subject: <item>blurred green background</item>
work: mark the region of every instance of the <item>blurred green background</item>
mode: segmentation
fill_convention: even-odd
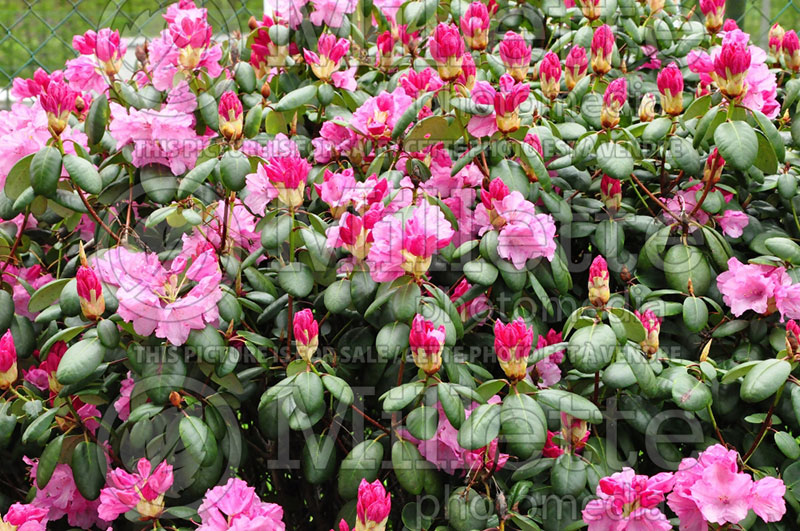
[[[62,67],[66,60],[75,56],[71,43],[72,35],[91,29],[109,27],[120,30],[123,36],[129,38],[154,35],[163,28],[162,12],[173,0],[0,0],[0,91],[8,87],[14,77],[30,77],[39,66],[49,71]],[[773,22],[779,22],[787,29],[800,30],[800,0],[728,0],[728,14],[737,20],[742,28],[753,36],[755,42],[766,47],[766,33]],[[196,0],[209,10],[209,18],[216,32],[230,32],[246,27],[247,19],[252,15],[259,17],[263,11],[263,0]],[[687,11],[697,4],[697,0],[682,0],[682,4]]]
[[[65,61],[76,56],[71,44],[72,36],[93,29],[108,27],[119,30],[123,37],[152,36],[158,33],[164,26],[162,15],[166,6],[175,0],[0,0],[0,90],[8,87],[14,77],[30,77],[37,68],[41,67],[48,71],[63,67]],[[246,29],[248,19],[252,14],[259,18],[263,10],[263,0],[196,0],[197,5],[204,5],[209,11],[209,19],[216,33]]]

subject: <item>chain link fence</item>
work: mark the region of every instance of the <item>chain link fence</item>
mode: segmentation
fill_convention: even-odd
[[[144,37],[153,37],[162,29],[164,8],[176,0],[0,0],[0,92],[0,105],[7,106],[9,95],[8,91],[14,77],[31,77],[38,67],[50,71],[63,67],[66,60],[77,57],[71,43],[74,34],[83,34],[86,30],[107,27],[118,30],[123,37],[134,43]],[[251,15],[260,17],[263,12],[263,0],[196,0],[197,4],[207,8],[209,12],[209,20],[216,32],[231,33],[247,29],[247,21]]]
[[[155,36],[163,26],[161,15],[165,7],[176,0],[0,0],[0,106],[7,106],[10,86],[14,77],[30,77],[39,66],[48,71],[63,67],[65,61],[76,56],[71,44],[72,36],[93,29],[108,27],[119,30],[123,37],[134,41]],[[766,48],[768,29],[776,21],[788,29],[800,29],[800,0],[727,0],[728,17],[736,19],[742,29],[752,35],[755,42]],[[263,12],[263,0],[197,0],[197,4],[209,9],[209,18],[216,32],[231,33],[245,29],[250,15],[260,17]],[[697,0],[685,0],[681,3],[688,11],[697,4]]]

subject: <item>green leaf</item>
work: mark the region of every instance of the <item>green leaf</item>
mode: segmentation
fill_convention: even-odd
[[[708,310],[707,306],[703,300],[693,296],[685,297],[683,304],[683,320],[689,330],[696,333],[705,328],[708,321]]]
[[[712,272],[705,257],[701,251],[695,247],[678,244],[670,248],[665,255],[663,267],[668,286],[672,289],[685,293],[689,292],[688,287],[690,280],[695,295],[701,296],[707,293],[712,281]]]
[[[88,143],[90,147],[100,143],[105,133],[107,123],[110,116],[110,110],[107,98],[105,94],[101,94],[94,99],[90,108],[87,114],[84,126],[84,130],[88,138]]]
[[[430,100],[432,93],[430,92],[425,92],[419,97],[407,108],[403,112],[395,124],[391,136],[394,141],[404,134],[407,128],[417,117],[423,106]]]
[[[470,282],[486,286],[491,286],[497,279],[498,273],[499,273],[496,267],[490,263],[480,258],[464,264],[463,269],[463,273]]]
[[[398,321],[405,322],[409,322],[417,312],[418,307],[421,296],[421,289],[416,283],[410,282],[399,288],[395,293],[390,300],[391,307],[395,317]]]
[[[47,197],[55,197],[57,186],[61,174],[62,160],[62,156],[58,149],[52,146],[46,146],[36,153],[33,157],[30,163],[30,184],[37,195],[41,195]]]
[[[695,176],[699,174],[703,166],[699,155],[695,149],[689,141],[683,138],[676,136],[672,136],[669,142],[669,147],[670,163],[691,176]]]
[[[241,91],[247,93],[253,92],[255,89],[256,81],[256,77],[254,69],[248,62],[241,61],[235,65],[234,78]]]
[[[437,385],[437,394],[439,401],[446,416],[451,425],[456,429],[460,428],[465,419],[465,412],[463,403],[457,392],[453,388],[450,384],[442,382]]]
[[[758,364],[761,360],[751,360],[738,365],[727,371],[720,381],[723,384],[729,384],[744,376]],[[800,399],[799,395],[797,399]]]
[[[180,200],[187,198],[199,188],[217,166],[219,162],[217,158],[212,158],[197,165],[182,178],[178,187],[176,198]]]
[[[184,446],[195,462],[203,466],[207,466],[213,463],[217,457],[217,447],[216,440],[206,424],[200,418],[191,416],[184,416],[180,421],[178,427],[181,440]]]
[[[76,383],[86,378],[94,372],[103,360],[105,353],[105,349],[96,337],[89,339],[85,339],[71,346],[65,353],[58,366],[56,373],[56,377],[59,383],[67,385]]]
[[[323,375],[322,381],[326,389],[341,403],[346,406],[350,406],[354,400],[354,394],[349,384],[342,379],[332,375]]]
[[[24,157],[15,163],[7,175],[4,190],[5,196],[12,201],[17,199],[23,191],[29,187],[31,183],[30,172],[30,168],[31,162],[35,154],[31,154]]]
[[[401,486],[408,492],[413,495],[417,495],[421,494],[424,487],[424,475],[425,469],[431,467],[421,455],[416,446],[409,441],[400,439],[393,444],[391,454],[392,468]]]
[[[313,101],[317,92],[317,86],[313,85],[307,85],[292,91],[283,96],[277,103],[272,106],[275,111],[280,112],[293,110],[303,106]]]
[[[37,313],[51,306],[59,297],[64,286],[70,279],[56,279],[42,286],[32,294],[28,304],[28,310],[32,313]]]
[[[770,253],[785,261],[787,261],[795,265],[800,265],[800,246],[796,243],[788,238],[780,237],[772,237],[764,240],[764,244]]]
[[[596,152],[598,164],[605,174],[617,179],[627,179],[633,171],[634,167],[633,157],[628,150],[618,143],[608,142],[599,146]]]
[[[31,441],[37,441],[51,426],[51,424],[59,409],[55,406],[39,416],[31,422],[22,434],[21,438],[22,444],[26,444]]]
[[[656,376],[654,373],[649,361],[644,357],[640,351],[630,347],[630,345],[625,345],[621,350],[623,357],[632,371],[640,388],[645,395],[650,396],[654,394],[656,387]]]
[[[575,331],[569,341],[567,352],[570,362],[578,370],[585,373],[593,373],[599,371],[609,364],[617,347],[617,337],[610,326],[603,324],[592,324],[594,325],[581,328]]]
[[[44,489],[49,482],[60,457],[64,438],[63,433],[48,443],[39,459],[37,468],[36,479],[36,484],[39,489]]]
[[[338,477],[338,492],[345,499],[353,499],[357,496],[359,484],[363,478],[370,483],[376,479],[382,462],[384,450],[382,444],[375,440],[368,440],[356,445],[341,462]]]
[[[719,338],[726,337],[741,332],[749,326],[749,321],[742,319],[737,319],[722,324],[715,329],[712,333],[712,338]]]
[[[394,387],[382,395],[380,399],[383,403],[384,410],[389,412],[402,410],[419,396],[424,391],[424,383],[417,381]]]
[[[470,415],[462,425],[458,432],[458,444],[463,448],[470,450],[476,450],[485,447],[498,436],[501,424],[500,414],[501,410],[500,406],[493,404],[482,404],[472,411]]]
[[[305,413],[311,415],[325,408],[323,397],[323,385],[319,376],[312,372],[301,372],[294,381],[293,397],[298,408]]]
[[[140,180],[145,193],[150,200],[156,203],[164,205],[171,202],[175,195],[178,186],[177,179],[172,173],[170,168],[161,164],[148,164],[140,168]]]
[[[501,407],[501,431],[510,453],[523,461],[541,452],[547,437],[547,430],[544,413],[540,405],[532,398],[523,394],[515,393],[506,396]]]
[[[726,164],[733,168],[743,171],[747,170],[755,161],[758,151],[758,139],[752,127],[744,121],[734,121],[721,123],[714,132],[714,141],[720,153],[726,161]]]
[[[580,459],[580,457],[568,454],[564,454],[557,458],[551,470],[551,483],[555,494],[562,496],[576,496],[582,492],[586,486],[587,478],[586,463]]]
[[[320,484],[332,478],[336,470],[337,459],[336,458],[336,452],[335,439],[325,434],[313,434],[306,439],[301,461],[302,468],[304,476],[311,484]]]
[[[310,268],[305,264],[301,262],[289,262],[278,273],[278,282],[281,288],[294,297],[301,298],[305,297],[311,292],[314,287],[314,279]]]
[[[576,418],[586,420],[592,423],[599,423],[603,421],[603,416],[597,406],[587,399],[579,395],[569,392],[557,389],[543,389],[537,393],[536,400],[554,409],[568,414]]]
[[[105,485],[107,464],[102,448],[93,442],[81,441],[73,451],[71,459],[71,467],[76,486],[81,495],[88,500],[94,500],[99,497],[101,488]]]
[[[436,434],[439,419],[438,410],[434,407],[420,405],[409,413],[406,420],[406,424],[411,435],[419,440],[428,440],[434,437]]]
[[[776,393],[785,383],[791,372],[792,367],[790,363],[784,360],[774,359],[762,360],[746,374],[741,386],[740,393],[742,400],[752,403],[762,401]]]
[[[697,411],[705,408],[712,402],[712,396],[710,388],[704,383],[685,373],[681,373],[673,380],[672,393],[672,399],[679,407],[688,411]]]
[[[631,311],[623,308],[610,308],[609,312],[614,315],[619,319],[623,326],[626,334],[627,340],[632,341],[636,343],[640,343],[646,339],[646,332],[640,319]]]
[[[220,177],[222,183],[228,190],[235,191],[239,191],[244,188],[246,181],[246,177],[251,171],[251,165],[247,155],[241,152],[232,150],[225,153],[219,163]]]
[[[647,124],[642,134],[642,139],[644,142],[653,143],[659,142],[665,138],[672,125],[672,119],[665,117],[660,117]]]
[[[96,167],[91,162],[76,155],[70,154],[66,154],[63,158],[63,165],[74,182],[82,189],[91,194],[98,194],[103,190],[103,185],[101,177]]]
[[[794,460],[800,459],[800,447],[794,437],[793,437],[788,433],[784,431],[779,431],[774,433],[774,438],[776,445],[787,458]]]

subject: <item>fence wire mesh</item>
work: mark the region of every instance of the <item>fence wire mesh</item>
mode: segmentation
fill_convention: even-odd
[[[0,105],[7,105],[8,89],[15,77],[30,77],[39,66],[48,71],[63,67],[65,61],[76,56],[71,44],[72,36],[90,29],[109,27],[120,30],[123,37],[135,40],[154,36],[164,24],[161,15],[165,7],[176,0],[0,0]],[[744,30],[751,34],[755,42],[766,46],[769,27],[777,21],[787,29],[800,29],[800,0],[727,0],[728,17],[735,19]],[[196,3],[209,9],[209,18],[216,31],[231,32],[246,28],[248,18],[252,15],[259,17],[263,11],[263,0],[197,0]],[[683,0],[682,4],[687,12],[696,5],[697,0]]]

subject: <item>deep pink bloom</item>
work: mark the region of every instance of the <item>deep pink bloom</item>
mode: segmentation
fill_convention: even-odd
[[[717,33],[723,25],[723,21],[725,8],[725,0],[699,0],[700,11],[705,15],[705,25],[707,29],[712,35]]]
[[[488,45],[488,32],[490,24],[489,12],[485,4],[479,0],[471,3],[460,19],[460,28],[468,45],[472,50],[483,50]]]
[[[429,49],[430,53],[437,65],[440,77],[445,81],[449,81],[457,78],[461,70],[462,58],[464,54],[464,42],[456,25],[440,22],[429,39]]]
[[[373,231],[374,241],[367,258],[371,275],[376,282],[387,282],[406,274],[421,278],[427,271],[433,254],[449,244],[455,234],[451,226],[439,208],[424,201],[402,219],[397,216],[387,216],[375,224]]]
[[[245,204],[260,214],[271,200],[277,198],[285,205],[294,209],[303,203],[308,175],[311,169],[311,164],[297,152],[286,155],[268,157],[265,164],[259,164],[256,174],[248,174],[246,187],[248,192],[255,196],[245,198]]]
[[[588,69],[589,62],[586,51],[583,47],[575,45],[571,48],[565,60],[565,82],[568,90],[572,90],[579,81],[585,76]]]
[[[15,78],[12,83],[12,96],[19,99],[36,97],[45,91],[51,80],[51,76],[55,79],[64,75],[59,71],[53,72],[53,74],[49,74],[41,68],[38,68],[31,79]]]
[[[80,266],[76,275],[77,285],[77,290],[83,314],[87,319],[95,320],[102,316],[105,308],[102,285],[96,273],[92,268],[85,266]]]
[[[0,519],[0,528],[5,529],[10,529],[14,531],[46,531],[48,521],[47,510],[32,504],[24,504],[17,502],[10,506],[5,516]]]
[[[531,61],[532,49],[521,35],[512,31],[507,31],[499,45],[499,50],[500,56],[506,68],[507,73],[518,82],[522,82],[527,75],[528,69]]]
[[[66,516],[69,525],[87,529],[96,528],[105,529],[110,524],[97,514],[100,500],[89,501],[84,498],[77,489],[70,466],[64,463],[59,463],[55,467],[49,481],[43,489],[37,489],[31,505],[44,510],[49,521],[57,521]],[[30,474],[31,480],[35,482],[38,472],[38,459],[30,459],[24,456],[22,461],[31,466]]]
[[[76,100],[79,95],[79,93],[69,88],[65,82],[61,81],[51,81],[39,98],[41,106],[47,114],[49,127],[51,131],[58,135],[62,133],[67,125],[67,120],[70,114],[76,110]]]
[[[97,32],[90,30],[83,35],[75,35],[72,41],[72,45],[80,54],[84,55],[95,56],[99,62],[105,74],[110,76],[119,73],[126,50],[125,44],[121,42],[119,31],[108,28],[102,28]]]
[[[594,258],[589,270],[588,294],[589,302],[596,307],[604,307],[610,297],[609,278],[609,274],[606,260],[600,254]]]
[[[190,10],[182,10],[177,13],[175,18],[168,25],[168,29],[175,45],[181,48],[201,49],[209,46],[212,35],[212,27],[207,23],[205,10],[195,9]]]
[[[325,121],[322,126],[318,137],[311,140],[314,147],[314,157],[316,162],[322,164],[328,163],[333,159],[343,156],[348,156],[358,142],[357,134],[351,129],[333,121]]]
[[[796,72],[800,69],[800,39],[794,29],[786,32],[781,41],[781,50],[784,56],[786,65],[788,68]]]
[[[507,377],[514,381],[523,379],[526,374],[528,357],[531,350],[533,338],[533,328],[527,327],[523,318],[518,318],[505,326],[500,320],[495,322],[494,331],[494,346],[499,362]]]
[[[621,185],[621,181],[610,177],[605,174],[602,175],[600,189],[601,199],[608,209],[616,211],[620,209],[622,197]]]
[[[635,530],[644,529],[656,531],[672,530],[672,526],[658,507],[672,487],[674,480],[673,473],[660,473],[651,477],[635,474],[633,469],[625,467],[622,471],[601,479],[596,492],[598,498],[589,502],[582,513],[583,519],[588,525],[588,531],[627,530]]]
[[[0,339],[0,389],[8,389],[16,380],[18,376],[17,361],[17,354],[16,349],[10,328],[3,335]]]
[[[605,91],[603,98],[604,105],[611,107],[620,108],[623,106],[627,99],[627,80],[624,78],[618,78],[609,83]]]
[[[407,96],[415,100],[426,92],[436,92],[444,86],[443,82],[436,71],[431,68],[426,68],[418,72],[413,69],[409,69],[399,78],[398,83]]]
[[[561,371],[559,365],[564,360],[564,349],[552,354],[537,362],[534,366],[530,367],[530,372],[533,376],[534,372],[538,377],[537,385],[541,388],[546,388],[555,385],[561,378]],[[551,345],[557,344],[562,342],[562,333],[551,329],[546,334],[538,336],[536,349],[541,349]]]
[[[334,248],[342,247],[352,254],[358,260],[363,260],[367,257],[373,241],[372,228],[384,215],[382,207],[377,205],[371,208],[362,216],[357,215],[346,212],[339,218],[339,224],[328,228],[326,232],[327,244]]]
[[[379,529],[386,524],[391,508],[391,498],[379,480],[369,483],[364,479],[362,479],[358,489],[357,512],[357,518],[358,520],[357,529],[371,529],[375,528]]]
[[[641,346],[644,352],[649,356],[655,355],[659,349],[659,335],[662,319],[656,315],[652,310],[648,309],[641,313],[635,310],[635,315],[639,318],[645,330],[646,334],[645,339],[641,342]]]
[[[434,323],[426,319],[422,315],[418,314],[413,318],[411,329],[409,335],[409,344],[415,364],[428,375],[433,374],[439,370],[442,362],[441,353],[443,349],[446,337],[445,328],[443,324],[436,328]]]
[[[363,135],[372,139],[382,145],[389,141],[395,124],[405,109],[413,103],[412,98],[408,97],[402,88],[398,88],[393,93],[383,92],[374,97],[370,98],[353,113],[351,125]]]
[[[348,90],[355,90],[357,85],[351,69],[343,72],[338,71],[343,59],[349,51],[350,41],[344,38],[337,38],[329,33],[325,33],[319,37],[318,48],[318,53],[305,49],[303,51],[305,59],[316,76],[323,81],[331,81],[334,86]]]
[[[226,91],[220,98],[218,110],[219,118],[219,131],[226,140],[237,140],[242,136],[243,120],[243,105],[234,91]]]
[[[770,28],[768,35],[768,48],[775,58],[779,57],[781,51],[783,38],[786,32],[780,24],[776,22]]]
[[[352,168],[347,168],[339,172],[332,172],[326,168],[323,178],[323,183],[314,185],[315,189],[321,200],[329,205],[332,215],[336,218],[341,217],[351,203],[353,194],[356,188],[356,183]]]
[[[190,257],[191,263],[184,257],[177,258],[169,269],[164,268],[156,254],[132,252],[122,246],[109,250],[100,258],[95,260],[96,270],[105,284],[117,287],[116,295],[119,301],[118,313],[126,322],[132,322],[135,332],[145,337],[155,333],[156,337],[166,338],[174,345],[183,345],[191,330],[206,328],[206,324],[216,324],[219,316],[217,305],[222,296],[220,285],[222,276],[214,249],[210,247],[194,257]],[[184,285],[192,286],[187,293],[178,288]]]
[[[465,322],[474,317],[485,313],[486,315],[482,318],[485,320],[491,310],[491,306],[488,298],[484,293],[477,297],[458,306],[458,311],[463,322]],[[449,298],[454,302],[469,291],[473,286],[464,278],[455,286]]]
[[[474,87],[477,73],[477,68],[470,53],[464,53],[462,63],[461,72],[456,81],[465,87],[470,91]]]
[[[722,31],[728,32],[731,31],[740,29],[738,25],[734,19],[726,19],[723,24]]]
[[[285,525],[283,521],[283,508],[277,504],[262,502],[256,493],[255,489],[239,478],[230,478],[225,485],[220,485],[207,490],[198,511],[202,522],[196,531],[224,531],[229,530],[240,531],[260,529],[278,531],[285,531]]]
[[[539,74],[541,82],[542,93],[549,99],[555,99],[558,95],[562,73],[562,69],[560,60],[556,54],[552,52],[547,52],[541,62],[539,69]]]
[[[293,315],[293,329],[296,342],[296,346],[299,356],[310,363],[311,358],[318,348],[319,340],[318,338],[319,332],[318,322],[314,319],[313,312],[309,309],[305,309]]]
[[[613,51],[614,41],[614,35],[609,25],[603,24],[595,30],[591,44],[591,62],[594,72],[600,75],[607,73],[611,68],[611,56]]]
[[[682,96],[684,85],[683,75],[675,63],[670,63],[667,68],[660,71],[657,77],[657,85],[662,97],[662,107],[667,114],[676,115],[681,113],[683,106],[683,101]]]
[[[136,473],[130,473],[122,468],[117,468],[110,471],[107,477],[107,486],[101,490],[98,514],[104,520],[113,521],[120,515],[132,509],[136,510],[142,518],[157,518],[164,510],[164,494],[169,490],[173,483],[173,467],[165,462],[161,462],[153,471],[150,461],[142,457],[137,464],[137,469]]]
[[[726,33],[720,51],[714,58],[714,72],[716,76],[715,80],[721,91],[726,95],[733,98],[740,96],[746,89],[745,80],[752,61],[747,35],[738,30]]]

